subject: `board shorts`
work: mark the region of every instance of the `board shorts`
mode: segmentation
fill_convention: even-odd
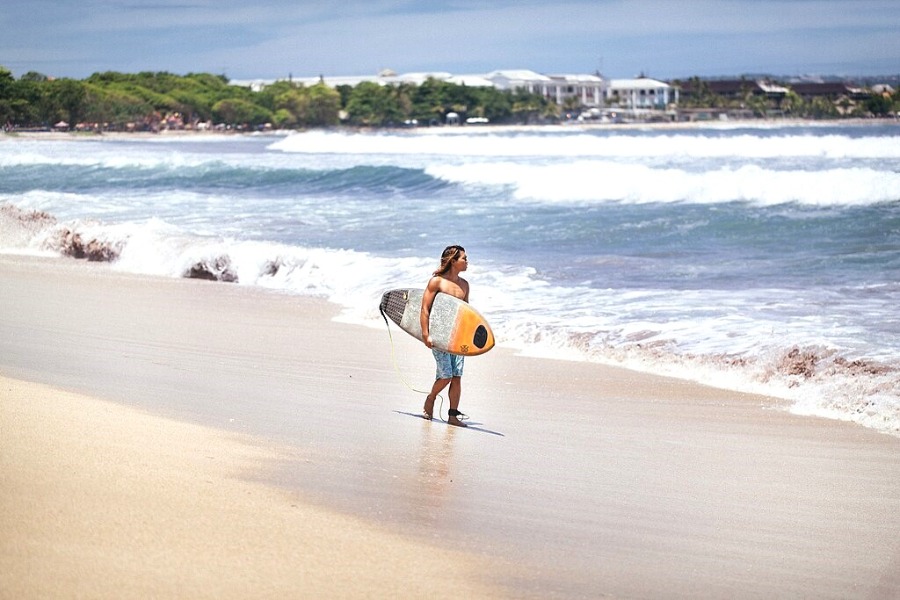
[[[455,355],[436,349],[431,349],[436,363],[436,380],[443,379],[449,379],[453,377],[461,377],[463,373],[464,361],[465,356]]]

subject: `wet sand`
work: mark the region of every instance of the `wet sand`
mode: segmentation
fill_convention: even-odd
[[[224,284],[118,274],[104,264],[0,255],[0,370],[2,487],[0,529],[1,588],[30,596],[130,596],[387,596],[707,598],[889,598],[900,593],[900,440],[850,424],[789,414],[774,400],[604,366],[521,357],[501,348],[467,361],[462,407],[476,426],[467,430],[415,418],[424,398],[404,385],[390,360],[391,345],[385,331],[334,322],[337,308],[315,299],[297,298]],[[414,387],[427,387],[434,367],[422,345],[395,330],[393,341],[400,373]]]
[[[447,594],[469,597],[491,596],[496,592],[476,580],[484,571],[473,561],[450,551],[437,550],[361,520],[299,502],[291,493],[247,481],[255,471],[265,472],[267,461],[293,451],[198,426],[164,419],[122,406],[36,384],[0,378],[0,489],[0,598],[319,598],[424,597]],[[473,578],[446,578],[446,564],[464,565]]]

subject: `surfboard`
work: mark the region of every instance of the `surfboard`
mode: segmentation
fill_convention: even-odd
[[[484,317],[466,302],[448,294],[437,293],[430,314],[429,328],[434,347],[452,354],[468,356],[480,355],[490,350],[495,342],[492,330]],[[420,321],[422,301],[424,290],[406,288],[390,290],[383,294],[380,305],[381,313],[389,318],[403,330],[419,340],[423,340]]]

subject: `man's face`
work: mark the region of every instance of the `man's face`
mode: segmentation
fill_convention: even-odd
[[[467,270],[468,263],[467,256],[465,252],[461,252],[459,256],[454,260],[457,264],[459,271],[463,271]]]

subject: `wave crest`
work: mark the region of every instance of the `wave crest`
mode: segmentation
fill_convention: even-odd
[[[651,157],[664,158],[684,156],[694,158],[713,158],[736,157],[755,159],[801,157],[834,159],[871,158],[900,158],[900,150],[893,137],[873,135],[866,136],[794,134],[778,136],[753,134],[723,136],[713,131],[696,130],[677,134],[650,134],[640,131],[624,132],[607,129],[588,132],[563,128],[549,128],[539,132],[522,132],[504,133],[468,128],[457,131],[431,130],[401,133],[343,133],[316,131],[293,134],[270,145],[268,149],[289,153],[337,154],[346,155],[417,155],[468,157],[518,157],[529,156],[583,158]]]
[[[900,173],[866,168],[839,168],[817,171],[772,169],[753,165],[745,165],[737,168],[725,167],[700,172],[671,167],[656,167],[607,161],[579,161],[569,164],[525,165],[514,163],[489,163],[431,166],[426,170],[430,175],[453,183],[476,187],[507,186],[517,199],[537,202],[574,203],[616,202],[637,204],[656,203],[693,203],[710,204],[740,201],[766,205],[793,203],[817,206],[850,206],[876,204],[900,200]]]

